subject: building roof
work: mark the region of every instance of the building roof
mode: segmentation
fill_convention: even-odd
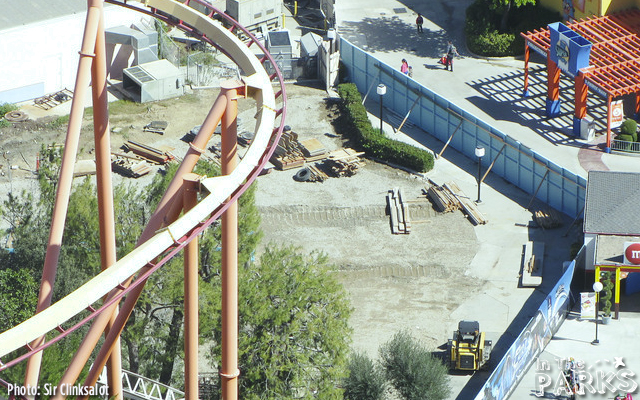
[[[79,13],[86,14],[87,4],[87,0],[36,0],[24,1],[0,0],[0,30],[14,28],[51,19]]]
[[[588,175],[584,216],[584,232],[589,233],[632,236],[640,234],[640,173],[604,171],[590,171]]]

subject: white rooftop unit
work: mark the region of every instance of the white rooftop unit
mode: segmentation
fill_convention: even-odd
[[[271,29],[279,27],[282,16],[282,0],[226,0],[226,13],[251,31],[257,28],[266,27],[266,29]],[[267,34],[264,28],[262,34]]]
[[[133,100],[143,103],[152,101],[156,101],[181,96],[184,92],[183,77],[182,72],[167,60],[163,59],[131,67],[123,70],[123,88],[132,96]]]

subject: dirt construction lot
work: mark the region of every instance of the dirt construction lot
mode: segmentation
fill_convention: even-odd
[[[445,342],[459,319],[476,317],[459,311],[461,305],[486,295],[486,278],[470,270],[473,261],[480,246],[478,238],[485,228],[476,228],[460,212],[438,214],[422,193],[426,183],[423,177],[368,160],[355,176],[347,178],[330,178],[322,183],[298,182],[292,179],[297,170],[278,171],[259,177],[256,201],[263,218],[264,243],[275,242],[300,246],[306,251],[319,250],[327,253],[351,297],[352,305],[353,348],[376,357],[379,346],[401,329],[407,329],[429,347],[435,348]],[[194,92],[180,99],[136,106],[134,112],[111,108],[111,125],[122,130],[112,135],[112,149],[119,152],[123,142],[130,139],[153,145],[173,147],[177,156],[183,155],[189,145],[179,139],[194,126],[201,124],[218,92],[211,90]],[[28,122],[0,130],[1,173],[0,194],[27,188],[34,184],[33,173],[36,155],[42,144],[64,141],[64,128],[54,129],[46,123],[56,118],[50,115],[35,122]],[[337,114],[335,101],[328,101],[323,90],[289,84],[287,123],[301,139],[316,138],[330,151],[345,145],[340,128],[335,129],[332,121]],[[412,232],[408,235],[392,235],[386,209],[386,193],[393,188],[401,188],[411,203]],[[255,107],[250,100],[240,100],[239,132],[250,130],[254,124]],[[93,151],[90,118],[86,117],[79,159],[91,159]],[[167,120],[169,124],[164,135],[142,132],[142,127],[153,120]],[[510,290],[500,287],[492,294],[503,308]],[[485,261],[490,272],[505,256],[497,255]],[[34,118],[44,114],[32,107],[23,107]],[[517,310],[508,317],[497,330],[505,328]],[[455,394],[465,383],[461,381],[453,385]],[[527,222],[528,214],[524,212],[519,222]],[[428,177],[438,178],[438,171],[432,171]],[[519,263],[519,250],[515,249],[514,259]],[[508,221],[508,229],[513,229],[513,221]],[[118,177],[115,183],[130,179]],[[148,182],[149,176],[135,182]],[[504,231],[504,236],[514,236],[508,231]],[[512,275],[517,276],[517,264]],[[212,139],[219,142],[219,134]]]

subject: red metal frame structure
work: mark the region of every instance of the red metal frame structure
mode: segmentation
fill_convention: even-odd
[[[630,94],[635,94],[635,114],[640,113],[640,10],[632,9],[601,17],[595,17],[567,23],[568,27],[592,43],[589,66],[580,70],[575,81],[575,117],[581,120],[586,114],[586,102],[589,87],[607,100],[607,135],[606,152],[611,150],[611,103],[613,99]],[[525,40],[525,64],[524,93],[528,91],[528,66],[531,48],[543,55],[547,55],[548,65],[548,91],[550,99],[557,100],[557,88],[559,77],[556,64],[549,60],[550,37],[549,28],[520,34]]]
[[[0,371],[29,358],[25,385],[37,386],[42,350],[62,339],[85,323],[94,320],[91,327],[59,384],[73,384],[102,335],[107,336],[83,385],[92,387],[104,365],[109,362],[110,396],[121,398],[119,336],[148,277],[185,247],[185,384],[187,399],[197,399],[197,235],[222,216],[223,220],[223,360],[221,368],[222,386],[225,399],[237,399],[237,215],[237,199],[261,172],[279,140],[285,122],[286,98],[282,77],[272,57],[253,35],[225,14],[201,0],[145,0],[144,4],[112,0],[106,1],[148,14],[190,33],[213,45],[239,64],[248,75],[241,80],[226,82],[166,192],[138,242],[139,248],[116,262],[112,194],[106,82],[106,60],[104,46],[103,0],[88,0],[87,18],[80,57],[74,100],[68,128],[45,263],[37,315],[0,335],[1,357],[26,344],[26,352],[13,359],[0,361]],[[94,134],[96,143],[101,246],[103,272],[74,292],[74,307],[63,304],[66,298],[49,307],[60,249],[84,106],[83,99],[91,81],[94,107]],[[256,138],[240,164],[237,163],[237,100],[257,93]],[[222,122],[223,141],[222,178],[194,177],[191,172],[217,125]],[[58,309],[80,311],[84,306],[90,314],[69,328]],[[213,20],[214,16],[225,20],[232,29],[240,29],[250,40],[243,44]],[[195,189],[205,187],[210,194],[198,203]],[[246,49],[256,44],[264,55],[260,60]],[[268,60],[276,71],[269,77],[261,67]],[[98,296],[108,293],[100,307],[97,303],[98,297],[89,296],[92,288]],[[188,6],[190,2],[204,7],[205,13],[196,12]],[[43,334],[56,329],[60,334],[47,340]],[[280,90],[275,94],[270,83],[277,81]],[[211,38],[199,31],[196,26],[211,32]],[[122,309],[117,310],[117,303],[126,295]],[[178,18],[178,14],[190,20],[191,25]],[[276,109],[275,98],[280,98],[281,108]],[[280,121],[274,129],[274,119],[279,117]],[[131,276],[128,270],[139,272]]]

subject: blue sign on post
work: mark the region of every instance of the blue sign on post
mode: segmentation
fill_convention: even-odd
[[[573,76],[576,76],[579,70],[588,66],[589,62],[590,52],[592,45],[589,41],[560,22],[556,22],[548,25],[550,32],[550,59],[555,62],[562,71],[568,73]]]
[[[586,39],[560,22],[548,24],[550,32],[550,43],[549,56],[551,60],[555,62],[559,69],[573,77],[577,75],[580,69],[588,67],[591,48],[592,44]],[[548,117],[555,117],[560,115],[560,101],[557,99],[547,99],[546,104],[546,112]],[[574,122],[574,134],[579,127],[580,120]]]

